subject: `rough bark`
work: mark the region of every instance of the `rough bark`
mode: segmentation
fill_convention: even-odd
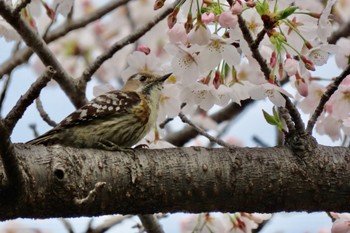
[[[126,214],[147,214],[159,212],[197,212],[212,211],[233,212],[237,211],[258,212],[299,211],[349,211],[348,201],[350,194],[350,152],[349,148],[318,146],[313,156],[306,157],[302,160],[285,147],[277,148],[262,148],[212,149],[195,147],[154,150],[139,149],[132,152],[115,152],[59,147],[30,146],[16,143],[15,148],[22,166],[26,183],[24,192],[18,200],[4,189],[0,189],[0,220],[22,217],[38,218],[92,216],[115,213]],[[6,179],[2,164],[0,164],[0,185]]]

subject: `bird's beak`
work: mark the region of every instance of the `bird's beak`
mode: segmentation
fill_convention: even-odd
[[[160,81],[164,82],[165,80],[169,78],[172,74],[173,73],[169,73],[165,75],[160,77],[159,80]]]

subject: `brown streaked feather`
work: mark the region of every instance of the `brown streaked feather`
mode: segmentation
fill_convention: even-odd
[[[122,92],[118,90],[115,90],[99,96],[92,100],[88,103],[79,109],[72,113],[60,122],[56,127],[42,135],[37,138],[27,142],[27,143],[32,144],[50,144],[50,140],[52,140],[52,137],[62,130],[72,127],[76,125],[82,125],[89,124],[93,121],[101,119],[105,119],[111,116],[118,117],[118,115],[128,114],[134,108],[132,107],[140,103],[141,99],[138,93],[129,91]],[[149,109],[146,111],[141,111],[140,120],[145,118],[148,119],[147,115],[145,114],[149,114]]]

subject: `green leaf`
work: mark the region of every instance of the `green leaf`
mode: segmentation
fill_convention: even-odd
[[[257,3],[256,5],[256,9],[260,16],[261,15],[269,15],[270,13],[269,9],[269,5],[267,1],[265,0],[263,2],[259,1],[255,2]]]
[[[268,123],[272,125],[273,125],[277,126],[278,124],[278,120],[276,120],[276,118],[268,113],[264,110],[262,110],[263,112],[264,117],[267,122]]]
[[[284,19],[285,19],[294,13],[298,8],[299,7],[292,6],[290,7],[289,7],[281,11],[277,12],[276,17],[275,15],[275,20],[278,21]]]

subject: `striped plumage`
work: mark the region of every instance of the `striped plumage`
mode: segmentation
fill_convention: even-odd
[[[93,148],[108,149],[127,148],[133,146],[145,136],[154,125],[157,115],[160,95],[163,83],[171,74],[168,74],[161,77],[146,73],[140,73],[134,75],[129,78],[122,90],[115,90],[99,96],[71,114],[67,117],[53,129],[33,140],[28,142],[30,144],[35,144],[52,145],[59,144],[64,146],[68,146],[82,148]]]

